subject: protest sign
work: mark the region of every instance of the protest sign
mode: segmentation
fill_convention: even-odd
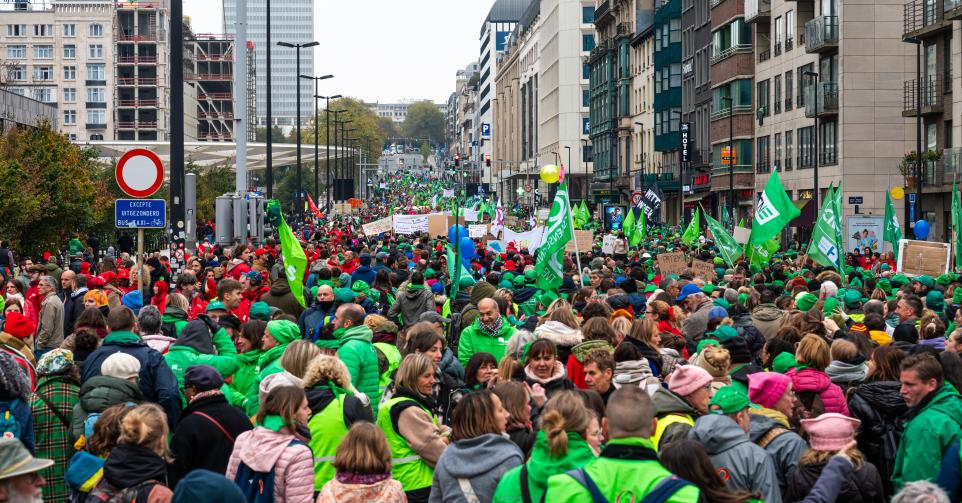
[[[616,236],[612,235],[606,235],[603,237],[602,252],[606,254],[613,254],[616,240]]]
[[[428,216],[426,215],[395,215],[393,218],[393,227],[395,232],[399,234],[409,235],[419,232],[427,232],[429,227]]]
[[[671,252],[657,255],[658,266],[662,276],[675,275],[680,275],[684,273],[687,268],[687,259],[684,252]]]
[[[707,262],[696,259],[692,261],[691,269],[694,276],[699,276],[710,282],[714,281],[716,277],[715,271],[713,265]]]
[[[951,253],[949,243],[941,243],[911,240],[901,239],[899,243],[897,270],[909,276],[926,275],[933,277],[948,273]]]
[[[530,253],[534,253],[541,244],[544,231],[544,227],[538,227],[525,232],[516,232],[510,229],[504,229],[502,237],[502,240],[509,244],[514,243],[517,249],[527,248]]]
[[[442,196],[445,197],[454,197],[454,190],[452,189],[444,189],[442,192]]]
[[[483,224],[473,224],[468,226],[468,231],[469,237],[474,238],[483,238],[487,232],[487,225]]]
[[[381,233],[390,232],[393,228],[393,216],[389,216],[366,224],[365,223],[362,227],[364,235],[369,236],[374,236]]]
[[[442,214],[427,214],[428,222],[428,231],[431,236],[438,237],[447,236],[449,226],[448,221],[449,219],[454,217],[449,217]]]
[[[589,230],[574,230],[574,240],[569,241],[566,243],[565,252],[568,253],[576,251],[575,247],[576,243],[580,253],[589,252],[592,250],[593,242],[593,231]]]
[[[479,216],[479,211],[470,209],[464,209],[462,213],[464,220],[468,222],[475,222],[480,220]]]

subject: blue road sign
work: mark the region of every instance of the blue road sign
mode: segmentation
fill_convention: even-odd
[[[166,200],[160,199],[117,199],[115,203],[115,226],[119,228],[166,228]]]
[[[481,137],[484,138],[490,138],[491,134],[491,125],[488,123],[482,123],[481,128]]]

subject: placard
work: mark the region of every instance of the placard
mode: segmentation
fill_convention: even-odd
[[[950,255],[950,245],[946,243],[929,242],[903,239],[899,243],[897,270],[909,276],[926,275],[934,277],[949,273]]]
[[[480,217],[480,212],[476,210],[468,209],[463,209],[462,214],[465,221],[470,222],[476,222],[480,220],[479,215]]]
[[[516,216],[505,216],[504,219],[504,225],[507,226],[513,226],[517,225],[518,220]]]
[[[427,214],[428,222],[428,231],[431,236],[438,237],[447,236],[449,227],[448,221],[449,217],[442,214]]]
[[[393,216],[389,216],[363,225],[362,228],[364,235],[369,236],[375,236],[381,233],[393,231]]]
[[[487,225],[483,224],[473,224],[468,226],[469,237],[474,238],[483,238],[487,232]]]
[[[749,241],[751,232],[750,228],[736,226],[734,229],[733,237],[735,241],[739,244],[747,244]]]
[[[442,194],[443,197],[454,197],[454,190],[452,189],[443,189]]]
[[[614,254],[614,250],[616,241],[616,236],[610,235],[606,235],[603,237],[602,252],[609,255]]]
[[[574,239],[567,242],[565,248],[565,253],[576,252],[575,246],[577,242],[578,252],[591,252],[593,245],[593,231],[589,230],[574,230]]]
[[[712,282],[715,280],[716,276],[715,270],[712,264],[700,260],[692,259],[691,269],[694,276],[699,276],[703,278],[707,281]]]
[[[662,276],[675,275],[680,275],[684,273],[687,268],[687,258],[684,252],[671,252],[657,255],[658,266]]]
[[[419,232],[426,232],[429,228],[428,215],[394,215],[393,220],[393,227],[395,232],[399,234],[409,235]]]
[[[544,231],[544,227],[536,227],[526,232],[516,232],[510,229],[504,229],[502,236],[502,240],[509,244],[513,243],[518,250],[525,248],[532,254],[539,248],[543,238]]]
[[[870,248],[872,252],[877,252],[881,253],[883,249],[883,241],[882,241],[884,216],[848,216],[846,219],[847,228],[846,251],[851,252],[856,248],[863,252],[866,247]]]
[[[550,209],[548,208],[539,208],[537,211],[537,217],[539,221],[543,221],[548,219],[550,215]]]

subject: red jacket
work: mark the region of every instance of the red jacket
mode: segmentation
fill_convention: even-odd
[[[260,300],[261,297],[271,289],[267,285],[262,285],[249,290],[242,291],[242,299],[237,309],[233,310],[233,314],[239,318],[241,323],[246,323],[249,319],[249,312],[252,304]]]

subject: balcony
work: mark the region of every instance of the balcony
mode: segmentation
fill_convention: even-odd
[[[838,114],[839,103],[838,99],[839,97],[838,84],[834,82],[821,82],[816,85],[807,85],[805,91],[805,116],[809,118],[829,116]]]
[[[117,122],[117,129],[131,130],[142,129],[157,129],[157,121],[125,121],[123,122]]]
[[[771,49],[766,48],[766,49],[760,52],[758,57],[758,61],[759,63],[764,62],[770,59],[771,57]]]
[[[837,50],[839,33],[837,16],[819,16],[807,22],[805,26],[805,47],[807,53],[820,53],[835,50]]]
[[[597,23],[605,16],[611,13],[610,4],[612,0],[601,0],[598,6],[595,10],[594,17],[595,23]]]
[[[711,0],[710,5],[711,9],[712,8],[716,7],[726,0]]]
[[[943,0],[943,11],[945,20],[953,20],[962,19],[962,0]]]
[[[233,94],[229,92],[225,92],[223,93],[198,93],[198,100],[211,100],[215,101],[222,100],[233,100]]]
[[[778,56],[782,54],[782,44],[780,41],[775,43],[774,48],[774,56]]]
[[[722,50],[716,54],[713,54],[711,60],[711,64],[715,64],[736,54],[743,53],[749,53],[753,52],[753,47],[749,44],[743,44],[739,45],[735,45]]]
[[[939,8],[936,1],[930,0],[911,0],[903,6],[903,32],[902,39],[907,41],[928,35],[942,29],[951,29],[951,22],[944,21],[944,10]]]
[[[714,121],[726,118],[733,114],[753,113],[752,104],[747,105],[737,105],[733,107],[726,107],[711,113],[710,120]]]
[[[902,117],[915,117],[919,109],[919,100],[921,100],[921,115],[942,114],[944,106],[943,91],[944,75],[938,74],[923,77],[922,85],[915,79],[904,82],[903,91],[903,106]],[[918,92],[921,86],[921,96]]]
[[[766,21],[770,18],[771,6],[770,0],[744,0],[744,10],[745,22],[751,23],[754,22]]]
[[[117,63],[122,65],[127,64],[136,64],[151,63],[149,64],[157,63],[157,55],[141,55],[137,56],[117,56]]]
[[[128,33],[119,33],[114,35],[114,40],[118,42],[155,42],[159,40],[157,33],[136,34]]]
[[[105,123],[86,123],[85,125],[86,129],[91,130],[103,130],[107,128],[107,124]]]
[[[123,108],[133,108],[154,107],[158,107],[159,101],[155,99],[119,99],[118,102],[118,107]]]
[[[185,75],[184,79],[190,81],[232,81],[233,77],[232,74],[196,74],[192,73]]]
[[[222,120],[233,120],[235,115],[231,112],[199,112],[197,116],[199,119]]]

